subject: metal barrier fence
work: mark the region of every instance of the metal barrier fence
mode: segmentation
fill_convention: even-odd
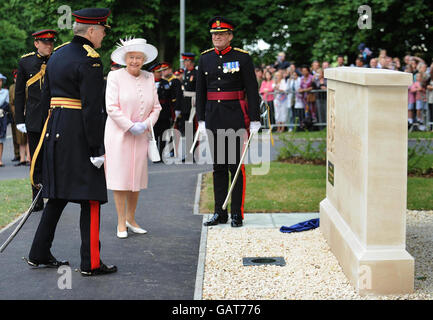
[[[327,90],[311,90],[310,92],[315,94],[315,98],[316,120],[312,125],[317,127],[322,128],[326,127],[327,123]],[[415,131],[433,131],[433,124],[432,117],[430,109],[427,104],[427,108],[423,110],[423,124],[414,123],[409,129],[410,132]],[[262,96],[262,100],[260,105],[261,113],[261,120],[263,128],[269,129],[269,113],[267,109],[266,104]],[[292,128],[301,126],[301,124],[293,119],[293,101],[291,106],[292,107],[288,110],[289,114],[287,123],[283,124],[284,125],[271,124],[271,128],[280,126]],[[267,94],[274,94],[271,92]]]
[[[327,116],[326,112],[327,108],[327,90],[311,90],[310,92],[315,95],[315,101],[313,106],[312,104],[308,107],[311,109],[312,105],[315,110],[315,121],[313,121],[313,126],[317,127],[322,128],[326,127],[327,123]],[[266,94],[265,97],[261,97],[261,102],[260,106],[261,114],[261,122],[263,128],[269,129],[269,123],[271,122],[270,128],[272,128],[280,126],[292,128],[301,126],[301,123],[294,118],[294,101],[290,101],[291,105],[288,111],[288,119],[287,123],[281,125],[272,123],[269,118],[273,113],[270,109],[268,112],[268,108],[266,101],[263,99],[266,99]],[[267,95],[270,94],[275,94],[272,92],[268,92]],[[269,108],[273,108],[270,105]],[[268,113],[271,111],[271,114]]]

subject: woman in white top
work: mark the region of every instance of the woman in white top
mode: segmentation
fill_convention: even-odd
[[[275,75],[275,85],[274,90],[276,94],[274,99],[275,121],[277,125],[277,132],[284,132],[284,125],[287,121],[288,115],[288,111],[289,103],[287,93],[288,89],[287,84],[281,69]]]
[[[302,98],[302,94],[298,93],[298,91],[300,88],[301,80],[297,73],[293,72],[290,77],[288,85],[289,92],[293,95],[294,103],[294,114],[293,116],[295,124],[299,125],[303,120],[305,116],[304,106]]]

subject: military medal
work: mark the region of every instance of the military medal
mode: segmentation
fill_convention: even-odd
[[[240,67],[239,61],[236,61],[235,64],[235,69],[237,73],[238,71],[239,73]]]

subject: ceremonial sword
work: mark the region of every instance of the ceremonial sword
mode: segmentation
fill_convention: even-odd
[[[242,165],[248,148],[250,144],[252,138],[254,134],[254,132],[252,132],[251,131],[250,136],[247,142],[242,155],[236,172],[231,185],[229,191],[222,207],[223,211],[224,210],[227,208],[228,202],[233,190],[235,185]]]
[[[42,189],[42,185],[38,185],[40,186],[40,188],[36,196],[31,205],[27,211],[24,215],[19,223],[15,229],[8,238],[3,244],[0,248],[0,253],[2,253],[9,244],[11,242],[27,220],[30,215],[33,211],[35,206],[41,195]]]

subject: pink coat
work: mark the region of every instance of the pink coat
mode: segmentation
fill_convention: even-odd
[[[105,168],[107,188],[111,190],[120,190],[137,191],[147,188],[148,179],[147,168],[147,155],[149,139],[149,130],[138,136],[133,135],[128,131],[134,122],[151,121],[153,126],[158,119],[161,108],[158,97],[153,74],[142,70],[141,75],[137,77],[130,74],[126,69],[122,68],[108,73],[106,93],[106,108],[108,116],[106,124],[104,142],[106,155]]]

